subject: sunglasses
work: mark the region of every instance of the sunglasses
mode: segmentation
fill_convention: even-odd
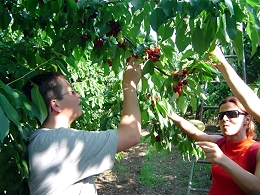
[[[69,93],[73,94],[71,95],[76,95],[78,93],[76,91],[72,90],[67,92],[63,94],[61,94],[61,95],[56,97],[55,99],[61,98],[63,96]]]
[[[248,115],[245,113],[240,112],[237,110],[232,110],[230,111],[226,111],[218,113],[218,120],[222,120],[225,114],[228,118],[238,118],[240,114],[241,115]]]

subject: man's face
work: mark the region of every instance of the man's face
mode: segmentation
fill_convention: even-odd
[[[80,116],[82,115],[82,109],[80,103],[80,95],[71,88],[71,86],[67,80],[63,79],[61,79],[60,82],[62,86],[62,90],[61,92],[63,99],[61,100],[56,100],[59,101],[59,104],[61,112],[60,113],[68,118],[70,122],[72,122]]]

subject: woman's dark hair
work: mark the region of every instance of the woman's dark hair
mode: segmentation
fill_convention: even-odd
[[[34,83],[35,84],[38,86],[39,90],[39,91],[44,101],[47,108],[48,109],[50,101],[51,100],[56,98],[54,97],[60,97],[56,99],[62,99],[63,97],[61,96],[62,86],[60,82],[61,79],[66,79],[64,75],[62,73],[58,72],[47,72],[35,76],[30,79],[23,87],[22,90],[28,99],[32,101],[31,95],[31,91]]]
[[[219,105],[218,110],[219,111],[221,105],[226,103],[231,102],[235,104],[239,109],[245,113],[250,116],[250,121],[246,131],[248,137],[251,137],[252,139],[256,138],[255,125],[254,120],[253,122],[253,117],[250,115],[248,113],[245,109],[241,102],[235,97],[233,96],[229,96],[231,97],[228,97],[222,101]]]

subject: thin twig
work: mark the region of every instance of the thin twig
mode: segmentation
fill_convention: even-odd
[[[30,73],[34,71],[38,68],[42,66],[50,61],[54,59],[54,57],[52,57],[52,58],[48,60],[45,62],[44,62],[30,71],[21,77],[16,79],[17,80],[14,80],[7,84],[7,85],[11,85],[11,84],[16,82],[30,74]]]

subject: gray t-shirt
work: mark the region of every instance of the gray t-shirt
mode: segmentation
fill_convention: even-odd
[[[118,141],[118,130],[112,130],[95,132],[71,129],[67,128],[51,129],[44,128],[35,131],[30,135],[28,149],[30,177],[28,182],[31,195],[87,195],[97,194],[93,176],[113,167]]]

